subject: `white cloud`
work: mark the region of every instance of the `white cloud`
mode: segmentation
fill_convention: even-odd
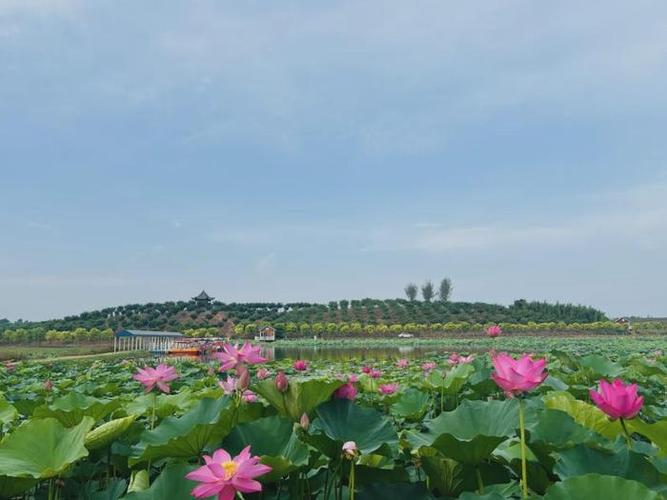
[[[380,228],[373,231],[365,251],[416,251],[434,253],[495,250],[517,248],[534,248],[548,246],[578,246],[591,244],[626,245],[638,245],[645,249],[667,248],[667,183],[656,183],[630,188],[623,192],[610,193],[599,199],[598,203],[587,212],[572,218],[537,225],[512,223],[491,225],[481,224],[462,227],[441,225],[436,223],[417,223],[412,226]]]

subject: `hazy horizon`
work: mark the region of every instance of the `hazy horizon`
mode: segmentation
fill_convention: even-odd
[[[666,316],[667,248],[667,93],[667,4],[654,1],[539,4],[523,1],[491,1],[482,3],[346,1],[332,4],[292,1],[278,4],[201,1],[196,3],[62,0],[7,0],[0,5],[0,318],[40,320],[111,306],[191,298],[203,288],[225,302],[282,302],[401,297],[404,284],[449,276],[454,284],[453,300],[507,304],[520,298],[591,305],[610,315]]]

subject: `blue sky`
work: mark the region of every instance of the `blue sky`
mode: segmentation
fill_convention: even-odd
[[[203,288],[224,301],[324,301],[347,298],[400,296],[406,281],[451,276],[455,299],[508,303],[517,298],[586,303],[612,314],[667,315],[667,140],[667,5],[663,2],[565,2],[495,1],[473,2],[292,2],[3,0],[0,13],[0,318],[45,319],[110,305],[189,298]]]

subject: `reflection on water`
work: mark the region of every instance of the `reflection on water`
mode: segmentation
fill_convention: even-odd
[[[348,361],[352,359],[361,360],[381,360],[401,358],[416,358],[425,357],[432,354],[452,352],[453,349],[443,346],[383,346],[363,347],[355,346],[351,347],[335,346],[282,346],[278,347],[262,345],[262,355],[270,360],[293,359],[315,360]]]
[[[444,345],[412,345],[390,346],[373,346],[363,347],[358,345],[347,347],[339,345],[332,346],[322,345],[298,346],[277,346],[265,344],[261,344],[261,353],[268,361],[287,359],[322,360],[336,361],[363,360],[391,360],[401,358],[423,358],[438,354],[450,353],[456,351],[465,353],[487,351],[473,346],[471,341],[471,346],[466,349],[459,345],[455,348]],[[178,355],[157,356],[162,359],[170,358],[187,359],[196,359],[203,361],[212,360],[214,356],[194,356],[178,354]]]

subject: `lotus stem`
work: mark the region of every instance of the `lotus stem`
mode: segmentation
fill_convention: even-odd
[[[481,474],[479,468],[476,468],[476,474],[478,486],[478,491],[480,495],[484,495],[484,486]]]
[[[443,413],[444,409],[444,388],[445,387],[441,386],[440,391],[440,413]]]
[[[157,397],[155,392],[153,392],[152,395],[152,409],[150,426],[151,430],[153,430],[155,426],[156,415]]]
[[[627,445],[630,450],[632,449],[632,439],[630,434],[626,426],[625,420],[621,417],[620,420],[621,425],[625,436]]]
[[[349,500],[354,500],[355,496],[355,463],[352,459],[351,464],[348,488],[349,490]]]
[[[521,482],[522,486],[523,498],[528,498],[528,483],[527,464],[526,455],[525,432],[524,403],[520,398],[519,403],[519,414],[520,436],[521,461],[522,471],[522,478]]]

